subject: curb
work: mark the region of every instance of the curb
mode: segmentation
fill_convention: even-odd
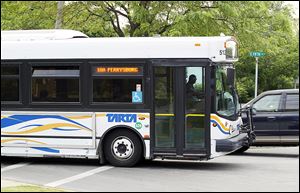
[[[15,181],[9,180],[1,179],[1,188],[13,187],[18,186],[31,185],[29,184],[23,183]]]

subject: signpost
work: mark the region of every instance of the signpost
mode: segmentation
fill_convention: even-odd
[[[256,71],[255,76],[255,97],[257,96],[258,82],[258,58],[267,55],[263,52],[250,52],[250,56],[257,58],[256,59],[256,68],[255,73]]]

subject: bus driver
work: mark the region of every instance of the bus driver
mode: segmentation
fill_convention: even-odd
[[[196,83],[197,79],[195,75],[193,74],[189,76],[189,79],[186,85],[186,91],[188,99],[188,100],[197,101],[201,98],[201,96],[200,92],[196,91],[195,87],[194,89],[194,84]]]

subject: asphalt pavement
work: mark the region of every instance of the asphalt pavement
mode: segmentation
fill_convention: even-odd
[[[34,184],[81,192],[116,191],[124,192],[175,191],[193,192],[197,191],[213,192],[217,191],[226,192],[259,192],[263,191],[272,192],[299,192],[299,147],[252,147],[246,153],[239,155],[229,155],[217,158],[207,161],[166,161],[157,160],[144,162],[133,168],[118,168],[107,165],[98,165],[98,161],[92,160],[56,159],[33,159],[1,157],[1,173],[2,179]]]

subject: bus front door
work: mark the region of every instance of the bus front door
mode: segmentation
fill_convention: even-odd
[[[205,128],[209,128],[209,117],[207,118],[205,113],[207,109],[206,101],[208,97],[205,93],[206,88],[205,85],[205,67],[196,66],[191,67],[153,66],[153,81],[154,87],[153,91],[154,95],[152,121],[154,127],[152,130],[152,152],[154,156],[159,156],[166,157],[170,156],[183,157],[205,157],[207,154],[207,146],[209,138],[209,134]]]

